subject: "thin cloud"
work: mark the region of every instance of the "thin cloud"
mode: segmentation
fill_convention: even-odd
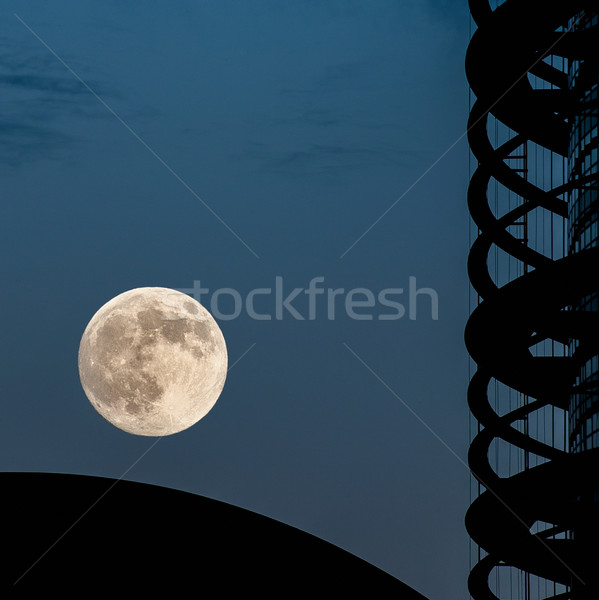
[[[15,168],[42,159],[59,159],[67,155],[70,146],[79,141],[79,137],[71,133],[73,127],[65,128],[66,118],[105,118],[88,92],[79,82],[61,72],[53,61],[31,49],[20,47],[18,55],[14,50],[15,46],[4,37],[0,42],[0,93],[3,99],[0,120],[0,163]]]
[[[256,167],[263,171],[274,172],[288,176],[301,176],[319,174],[335,174],[388,165],[402,165],[409,161],[409,157],[407,152],[395,146],[384,144],[377,145],[356,143],[336,144],[324,143],[307,143],[290,148],[272,147],[262,143],[256,143],[253,150],[237,155],[238,159],[257,163]]]

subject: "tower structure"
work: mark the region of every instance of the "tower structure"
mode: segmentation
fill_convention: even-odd
[[[599,448],[598,291],[599,287],[598,182],[598,8],[596,0],[508,0],[491,5],[489,0],[469,0],[475,28],[466,56],[466,69],[473,99],[468,126],[468,138],[474,161],[468,197],[474,232],[468,267],[475,305],[464,333],[474,367],[467,397],[474,423],[469,459],[474,482],[473,501],[466,515],[466,525],[475,545],[468,589],[475,600],[556,598],[582,600],[599,597]]]

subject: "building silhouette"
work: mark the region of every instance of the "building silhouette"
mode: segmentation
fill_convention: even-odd
[[[472,500],[465,522],[472,539],[470,593],[475,600],[556,598],[562,600],[599,598],[599,353],[598,112],[599,5],[596,0],[508,0],[491,5],[489,0],[469,0],[474,30],[466,57],[466,71],[472,93],[468,135],[472,158],[468,200],[472,221],[472,236],[468,267],[472,290],[472,309],[464,337],[473,362],[468,397],[472,418],[469,463],[473,475]]]
[[[254,596],[264,599],[278,599],[292,596],[324,598],[365,597],[393,598],[399,600],[427,600],[424,596],[382,570],[334,545],[298,529],[254,512],[219,501],[179,490],[127,480],[63,473],[0,473],[3,512],[2,539],[3,558],[0,573],[0,593],[2,597],[43,598],[55,592],[62,598],[94,597],[243,598]]]

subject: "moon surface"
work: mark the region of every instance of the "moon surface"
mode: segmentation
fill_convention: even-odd
[[[104,418],[117,427],[129,433],[145,436],[163,436],[179,432],[192,426],[209,412],[219,398],[226,379],[228,359],[224,337],[212,315],[196,300],[185,294],[169,288],[147,287],[129,290],[111,299],[96,312],[85,329],[79,347],[78,362],[81,384],[90,403]]]

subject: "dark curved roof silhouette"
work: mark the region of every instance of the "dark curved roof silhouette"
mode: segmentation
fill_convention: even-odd
[[[165,589],[172,593],[185,592],[184,597],[228,598],[255,597],[283,598],[300,595],[312,597],[341,597],[346,594],[401,600],[425,600],[423,596],[382,570],[323,540],[277,521],[225,503],[177,490],[146,484],[91,476],[45,473],[2,473],[2,559],[0,566],[3,589],[15,592],[78,590],[81,598],[98,589],[112,589],[119,598],[124,591],[155,591]]]

